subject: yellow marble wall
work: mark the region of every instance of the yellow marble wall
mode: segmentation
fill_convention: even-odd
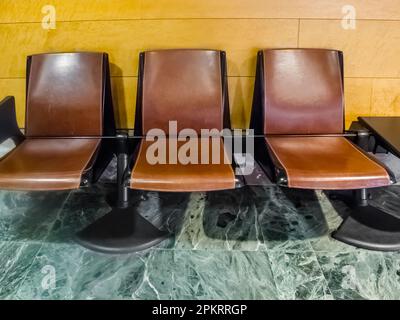
[[[109,52],[110,56],[113,91],[119,127],[132,127],[134,117],[138,53],[145,49],[191,47],[225,49],[227,53],[232,122],[235,127],[247,127],[249,119],[254,78],[256,53],[258,49],[272,47],[320,47],[344,50],[345,60],[346,119],[347,125],[359,115],[400,115],[400,0],[182,0],[0,0],[0,98],[6,95],[15,95],[17,102],[18,119],[20,126],[24,125],[25,75],[25,63],[27,55],[39,52],[92,50]],[[344,30],[340,21],[343,17],[342,6],[352,4],[356,10],[356,30]],[[55,30],[44,30],[41,23],[44,15],[41,8],[46,5],[54,5],[57,21]]]

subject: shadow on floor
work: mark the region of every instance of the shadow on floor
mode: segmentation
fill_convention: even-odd
[[[41,241],[57,243],[68,243],[72,242],[75,234],[111,211],[112,207],[111,199],[115,199],[115,184],[100,183],[90,187],[68,192],[0,192],[0,241]],[[130,196],[133,210],[144,217],[156,226],[163,230],[167,230],[173,233],[179,232],[184,220],[190,193],[167,193],[131,191]]]
[[[277,241],[309,239],[327,234],[328,226],[319,199],[314,191],[289,189],[274,187],[246,187],[238,189],[206,193],[202,220],[205,236],[214,239],[245,241]],[[23,241],[27,240],[66,243],[73,241],[74,234],[89,225],[109,212],[112,208],[107,201],[115,191],[115,185],[103,183],[89,188],[77,190],[70,193],[46,193],[35,195],[3,195],[1,199],[6,210],[2,210],[0,217],[0,234],[1,240]],[[160,229],[167,230],[173,234],[179,234],[185,220],[189,218],[193,210],[190,206],[191,193],[182,193],[131,191],[130,197],[132,208]]]
[[[214,239],[235,240],[275,241],[298,240],[313,238],[327,234],[329,229],[319,200],[315,192],[311,190],[301,190],[273,187],[246,187],[239,189],[212,193],[208,193],[204,213],[204,230],[207,236]]]
[[[111,184],[94,187],[93,189],[74,193],[64,207],[61,220],[55,226],[50,237],[47,240],[54,242],[67,242],[72,241],[75,233],[85,228],[111,211],[115,200],[115,185]],[[139,214],[160,229],[168,231],[172,234],[176,233],[181,229],[187,208],[190,194],[186,193],[164,193],[129,190],[130,208],[132,214]]]

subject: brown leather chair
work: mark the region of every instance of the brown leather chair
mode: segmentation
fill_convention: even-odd
[[[257,158],[266,172],[278,185],[293,188],[332,190],[360,190],[359,206],[356,211],[370,214],[372,209],[367,206],[366,188],[387,186],[395,182],[394,175],[382,164],[347,139],[344,126],[343,54],[337,50],[314,49],[278,49],[259,51],[251,124],[257,134],[265,136],[256,142]],[[378,244],[374,236],[371,237],[371,223],[365,223],[365,219],[361,223],[353,214],[334,235],[340,240],[362,247],[372,248],[390,246],[390,241],[381,239]]]
[[[226,65],[224,52],[208,50],[166,50],[145,52],[140,55],[139,89],[137,111],[135,121],[135,136],[147,136],[152,128],[163,129],[168,135],[168,127],[169,121],[177,121],[177,131],[188,128],[193,129],[200,137],[201,129],[216,129],[220,131],[226,128],[230,128],[229,109],[225,71]],[[182,192],[223,190],[235,188],[235,177],[232,166],[228,164],[211,164],[212,152],[208,153],[210,164],[176,164],[166,164],[152,165],[147,162],[146,157],[147,148],[153,143],[142,140],[138,148],[134,165],[131,171],[130,188],[144,190]],[[224,146],[221,137],[213,137],[209,139],[220,139],[220,158],[224,157]],[[170,139],[176,139],[176,137],[166,136],[167,146]],[[200,151],[201,139],[197,139]],[[184,143],[178,141],[178,146]]]
[[[83,52],[79,53],[53,53],[28,56],[27,65],[27,85],[25,135],[23,137],[16,125],[14,99],[10,98],[4,100],[0,110],[3,114],[0,142],[12,137],[19,145],[0,160],[0,189],[13,190],[60,190],[75,189],[97,180],[112,157],[112,150],[108,141],[101,140],[103,135],[115,136],[115,128],[111,95],[108,60],[107,53],[97,53]]]
[[[235,188],[236,180],[232,164],[223,164],[208,164],[191,164],[183,165],[178,160],[176,164],[149,164],[146,158],[146,153],[152,142],[146,141],[145,137],[151,135],[150,130],[155,128],[164,130],[167,135],[165,139],[168,145],[170,140],[178,137],[169,134],[169,121],[177,121],[177,132],[188,127],[196,133],[198,145],[202,142],[199,136],[201,129],[214,129],[221,130],[230,126],[225,53],[220,51],[183,49],[185,50],[170,50],[150,51],[140,54],[137,102],[135,120],[135,135],[138,139],[133,158],[123,178],[123,173],[119,174],[123,188],[128,189],[178,192],[209,191]],[[130,208],[121,215],[121,210],[115,210],[79,234],[80,243],[92,249],[104,252],[120,253],[142,250],[158,243],[166,238],[167,234],[158,230],[138,214],[134,214]],[[219,141],[220,160],[225,154],[223,142]],[[122,203],[127,203],[127,191],[121,190]],[[221,140],[220,135],[204,139]],[[177,141],[178,147],[184,142]],[[203,157],[199,151],[199,158]]]

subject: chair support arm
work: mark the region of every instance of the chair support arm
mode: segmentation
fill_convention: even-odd
[[[350,138],[352,141],[362,149],[367,152],[369,151],[369,143],[370,133],[368,129],[363,126],[360,122],[353,121],[350,127],[346,132],[346,133],[356,135],[352,138]]]
[[[117,183],[118,187],[117,202],[117,208],[125,208],[129,205],[128,192],[129,188],[125,185],[126,177],[126,173],[128,166],[128,152],[127,148],[128,136],[126,133],[119,133],[116,138],[116,146],[117,166]]]
[[[15,100],[13,96],[9,96],[5,98],[0,102],[0,143],[1,143],[8,139],[12,139],[16,143],[20,142],[24,137],[18,126],[16,116],[15,104]]]

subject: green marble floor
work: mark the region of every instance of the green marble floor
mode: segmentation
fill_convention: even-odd
[[[338,200],[332,201],[322,192],[273,188],[250,187],[224,192],[180,194],[147,192],[132,192],[134,208],[154,224],[176,235],[156,248],[137,254],[113,256],[98,254],[84,249],[73,242],[73,234],[111,210],[106,201],[115,188],[110,184],[100,184],[95,187],[71,192],[32,193],[0,191],[0,298],[5,299],[400,299],[400,253],[382,253],[357,249],[333,240],[329,235],[341,222],[340,214],[346,213],[347,207]],[[374,192],[374,204],[390,210],[397,210],[400,205],[400,185]]]

